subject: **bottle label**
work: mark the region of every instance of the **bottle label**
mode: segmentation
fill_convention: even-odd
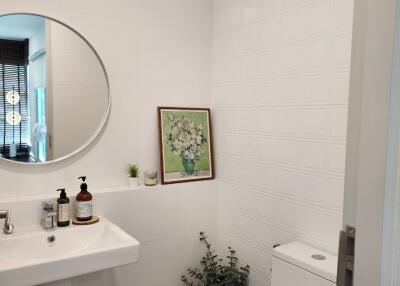
[[[70,207],[69,203],[67,204],[59,204],[58,207],[58,221],[61,222],[66,222],[70,220]]]
[[[91,217],[92,215],[92,201],[85,201],[83,202],[77,202],[76,205],[76,217],[79,218],[84,218]]]

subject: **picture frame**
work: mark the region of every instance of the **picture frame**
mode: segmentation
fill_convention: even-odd
[[[161,184],[169,184],[198,181],[207,180],[211,180],[215,178],[211,116],[211,110],[207,108],[169,107],[157,107],[158,115],[159,141],[160,154]]]

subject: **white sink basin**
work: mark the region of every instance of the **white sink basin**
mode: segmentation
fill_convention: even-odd
[[[0,285],[15,286],[29,286],[58,280],[132,263],[137,262],[139,255],[139,242],[125,232],[120,228],[101,216],[99,223],[85,226],[73,226],[46,231],[39,226],[16,228],[11,235],[0,234]],[[54,234],[55,242],[49,242],[48,240]]]

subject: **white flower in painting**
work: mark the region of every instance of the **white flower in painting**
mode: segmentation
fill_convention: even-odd
[[[168,142],[172,152],[177,155],[187,160],[194,161],[199,159],[200,155],[204,153],[204,145],[207,141],[206,137],[203,134],[203,127],[200,123],[196,126],[194,122],[182,115],[178,115],[172,112],[168,113],[167,117],[170,122],[171,127],[171,131],[167,134]]]

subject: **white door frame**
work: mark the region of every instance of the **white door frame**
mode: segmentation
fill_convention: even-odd
[[[400,111],[400,48],[399,39],[396,35],[400,30],[395,27],[398,26],[397,0],[355,0],[352,54],[347,142],[344,207],[343,224],[356,227],[354,278],[354,286],[387,286],[392,285],[392,273],[393,233],[398,162]]]

